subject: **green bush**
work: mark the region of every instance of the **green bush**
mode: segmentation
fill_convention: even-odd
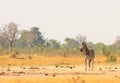
[[[109,55],[108,57],[107,55],[107,62],[116,62],[117,61],[117,57],[113,55]]]

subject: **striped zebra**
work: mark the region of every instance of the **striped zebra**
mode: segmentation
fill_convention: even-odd
[[[82,42],[82,49],[81,47],[80,51],[83,52],[85,60],[85,72],[87,69],[87,63],[89,67],[89,71],[91,68],[91,63],[92,65],[92,72],[93,70],[93,66],[95,55],[95,51],[92,49],[89,50],[85,42]]]

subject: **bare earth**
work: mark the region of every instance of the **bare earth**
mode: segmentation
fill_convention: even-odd
[[[2,79],[7,77],[11,78],[9,77],[21,77],[25,78],[34,76],[38,77],[42,77],[46,78],[53,77],[55,78],[60,77],[72,77],[73,81],[74,82],[69,82],[69,81],[65,83],[78,83],[74,81],[76,80],[74,79],[79,79],[80,77],[84,78],[85,77],[92,78],[97,80],[98,79],[101,77],[102,77],[103,81],[104,79],[105,78],[116,78],[114,79],[113,80],[113,81],[117,79],[118,80],[120,81],[120,65],[108,65],[110,66],[106,65],[107,66],[103,65],[95,65],[94,70],[92,71],[85,71],[84,69],[84,65],[79,65],[81,66],[77,65],[56,65],[52,66],[17,66],[19,67],[11,66],[1,66],[0,69],[0,78],[2,78]],[[105,81],[100,82],[98,81],[98,83],[103,83]],[[91,83],[89,82],[84,82],[83,80],[83,83]],[[112,81],[111,83],[113,83]],[[114,83],[116,83],[115,81]]]
[[[26,66],[28,67],[24,66],[19,66],[21,67],[17,66],[19,67],[11,66],[1,66],[0,69],[0,75],[3,76],[17,76],[15,75],[20,76],[25,76],[32,75],[36,75],[40,76],[38,75],[43,75],[47,76],[55,74],[56,76],[59,75],[118,75],[119,77],[120,73],[120,65],[111,65],[107,66],[101,65],[95,65],[94,70],[92,71],[87,70],[86,72],[84,69],[84,65],[78,66],[79,65],[75,66],[77,65],[57,65],[53,66]]]

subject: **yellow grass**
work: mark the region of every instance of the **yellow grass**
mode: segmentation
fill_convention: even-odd
[[[86,76],[82,75],[84,76],[59,76],[55,77],[49,76],[19,76],[21,77],[17,76],[13,76],[9,77],[10,76],[5,77],[7,76],[1,77],[0,78],[0,83],[119,83],[120,81],[120,77],[108,76],[94,76],[84,75]]]
[[[50,56],[36,55],[18,55],[21,57],[26,59],[16,59],[12,57],[11,57],[8,55],[5,56],[0,56],[0,65],[8,65],[10,64],[15,66],[19,65],[17,66],[22,65],[52,65],[63,64],[78,65],[84,64],[84,57],[80,55],[79,56],[77,55],[70,55],[66,57],[60,56],[61,55]],[[102,55],[97,55],[95,58],[95,64],[106,64],[106,57]],[[116,57],[118,58],[118,62],[117,63],[119,62],[120,58],[120,57]],[[30,56],[31,58],[31,59],[29,58]]]
[[[22,64],[27,65],[49,65],[64,64],[78,64],[83,62],[83,59],[79,56],[73,56],[65,57],[57,55],[55,56],[46,56],[34,55],[30,56],[33,58],[29,59],[29,55],[21,55],[24,56],[25,59],[17,59],[13,58],[8,55],[6,56],[0,56],[0,65],[9,65],[7,64],[16,65],[24,65]]]
[[[7,76],[3,75],[3,77],[1,74],[0,79],[0,83],[119,83],[120,81],[120,76],[110,75],[106,76],[108,75],[58,75],[54,77],[52,76],[38,75],[40,76],[27,76],[29,75],[25,76],[24,75],[22,76]],[[66,57],[61,56],[59,55],[51,56],[35,55],[22,55],[24,54],[18,56],[26,59],[16,59],[12,57],[11,57],[8,55],[4,56],[0,56],[0,65],[3,66],[11,65],[16,66],[20,66],[22,65],[27,66],[27,65],[31,66],[31,65],[35,66],[39,66],[46,65],[46,66],[53,65],[60,65],[64,64],[75,65],[83,65],[84,63],[84,57],[80,55],[79,56],[77,55],[70,55]],[[108,64],[110,64],[106,62],[106,57],[102,55],[97,55],[95,58],[95,65],[98,64],[103,65]],[[115,64],[119,63],[120,57],[118,56],[117,55],[118,60]],[[31,56],[31,60],[30,58]]]

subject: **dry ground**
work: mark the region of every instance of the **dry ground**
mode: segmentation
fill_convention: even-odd
[[[1,67],[0,74],[0,83],[31,83],[97,83],[107,83],[105,82],[112,83],[118,83],[120,80],[120,65],[111,65],[107,66],[101,65],[95,65],[94,71],[84,71],[84,67],[82,64],[81,66],[75,65],[57,65],[53,66],[34,66],[36,67],[32,66],[20,66],[22,67],[16,66],[18,67],[13,66]]]
[[[118,58],[118,62],[114,63],[107,63],[105,62],[106,58],[103,56],[97,56],[95,60],[94,71],[84,71],[84,65],[83,58],[78,56],[64,57],[59,56],[55,57],[51,57],[47,56],[48,57],[38,56],[34,57],[30,60],[27,58],[21,60],[14,59],[7,56],[1,56],[0,59],[1,60],[0,63],[1,64],[0,69],[0,83],[108,83],[119,83],[120,81],[120,73],[119,56]],[[42,62],[45,61],[47,62]]]

